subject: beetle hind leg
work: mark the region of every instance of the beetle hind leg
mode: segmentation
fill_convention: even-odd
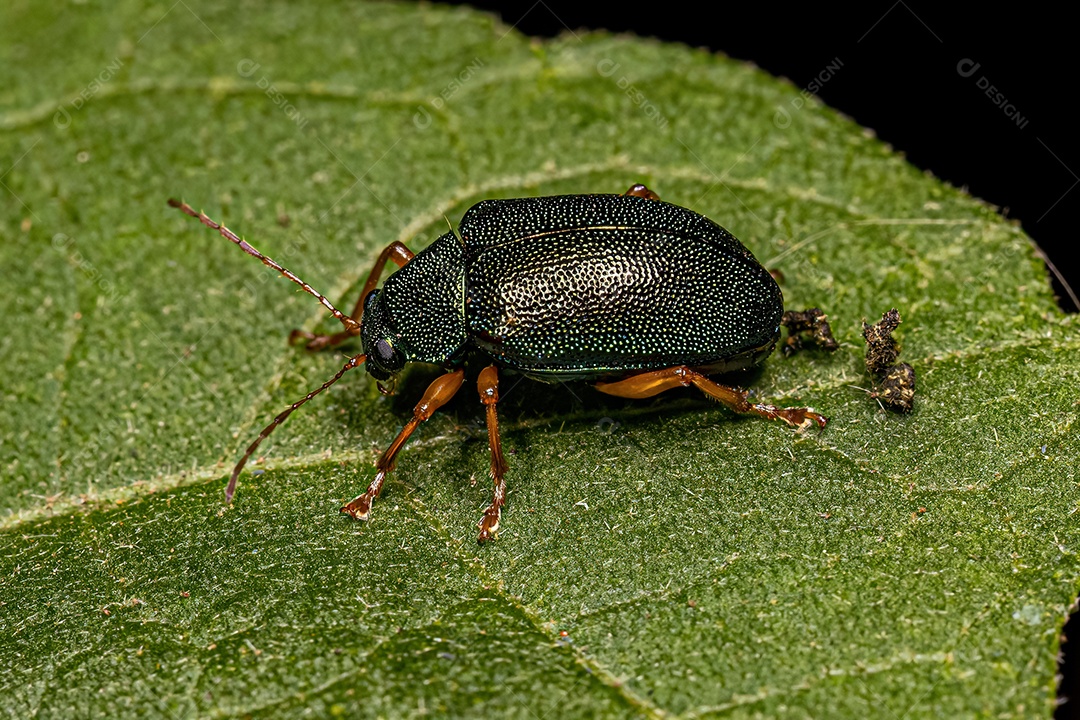
[[[764,403],[750,403],[746,392],[714,382],[704,375],[686,366],[677,366],[654,371],[647,371],[613,383],[596,383],[595,388],[607,394],[634,399],[647,398],[676,387],[695,386],[711,398],[723,404],[735,412],[745,414],[755,414],[771,420],[780,419],[792,426],[800,428],[808,427],[815,423],[821,428],[825,427],[828,419],[808,408],[784,408]]]
[[[489,445],[491,456],[491,473],[494,484],[493,498],[478,526],[480,530],[478,542],[483,543],[496,538],[501,516],[501,509],[505,502],[506,487],[505,474],[509,469],[501,448],[496,409],[498,398],[498,375],[496,365],[490,365],[481,372],[478,381],[478,389],[482,403],[485,405]]]
[[[395,241],[384,249],[372,268],[351,314],[351,318],[357,321],[361,320],[364,300],[377,284],[388,261],[393,261],[400,269],[415,256],[401,241]],[[291,330],[288,343],[294,345],[304,342],[307,350],[319,350],[329,347],[334,347],[359,335],[359,325],[327,336],[300,329]]]
[[[428,419],[454,396],[463,383],[464,371],[460,369],[442,375],[429,385],[419,403],[415,406],[412,419],[408,421],[385,452],[380,457],[376,463],[377,473],[366,491],[341,508],[341,512],[359,520],[369,520],[372,503],[379,496],[387,474],[394,469],[397,454],[420,423]]]

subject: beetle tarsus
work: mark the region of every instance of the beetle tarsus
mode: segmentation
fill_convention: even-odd
[[[753,412],[769,419],[779,419],[794,427],[801,433],[816,423],[819,429],[824,429],[829,419],[808,408],[782,408],[762,403],[753,405]]]
[[[478,543],[483,544],[489,541],[496,539],[501,515],[501,508],[497,506],[494,503],[486,509],[484,516],[478,524],[480,531],[478,538]]]
[[[340,509],[341,514],[346,514],[354,519],[365,521],[369,520],[372,506],[374,501],[381,492],[386,476],[394,466],[394,456],[387,457],[390,453],[389,449],[377,462],[378,471],[365,492],[355,498]]]
[[[372,503],[378,494],[378,490],[372,493],[370,487],[369,490],[355,498],[344,506],[340,508],[340,513],[348,515],[354,519],[364,521],[369,521]],[[379,474],[384,476],[384,472]],[[379,484],[381,490],[381,480]]]

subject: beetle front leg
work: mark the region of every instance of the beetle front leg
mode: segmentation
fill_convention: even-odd
[[[408,421],[385,452],[380,457],[376,463],[377,473],[366,491],[341,508],[341,512],[359,520],[367,520],[370,515],[371,505],[380,492],[386,476],[396,465],[396,456],[404,444],[420,423],[428,419],[454,396],[461,386],[464,378],[464,369],[459,369],[441,376],[430,384],[419,403],[415,406],[412,419]]]
[[[613,383],[596,383],[595,387],[602,392],[621,397],[636,399],[647,398],[676,387],[687,387],[692,385],[737,413],[756,414],[771,420],[780,419],[792,426],[802,428],[816,422],[821,429],[827,424],[827,418],[807,408],[781,408],[770,404],[749,402],[746,392],[714,382],[704,375],[686,366],[677,366],[654,371],[648,371]]]
[[[491,455],[491,475],[494,482],[493,501],[485,511],[483,519],[477,524],[480,529],[478,542],[482,543],[494,539],[499,528],[502,507],[505,501],[506,485],[504,474],[508,471],[508,466],[502,451],[497,419],[496,406],[498,399],[498,374],[496,365],[490,365],[481,372],[478,381],[478,389],[482,403],[485,405],[489,447]]]
[[[383,250],[370,272],[360,295],[351,314],[352,319],[361,320],[364,300],[377,284],[387,263],[392,260],[399,268],[404,266],[415,256],[401,241],[394,241]],[[359,327],[328,335],[319,335],[300,329],[294,329],[289,335],[289,344],[296,344],[302,341],[307,341],[305,347],[310,350],[317,350],[338,345],[354,337],[359,334]]]

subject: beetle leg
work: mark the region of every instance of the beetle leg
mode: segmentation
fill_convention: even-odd
[[[490,365],[481,372],[478,381],[478,389],[482,403],[485,405],[489,447],[491,454],[491,473],[494,483],[493,501],[485,511],[483,519],[477,524],[480,529],[478,542],[482,543],[495,538],[498,530],[502,507],[505,501],[506,485],[504,474],[508,471],[508,465],[502,452],[497,419],[496,406],[498,399],[498,374],[496,365]]]
[[[400,269],[415,256],[401,241],[395,241],[384,249],[376,261],[365,283],[364,287],[350,316],[357,321],[361,319],[364,300],[377,284],[388,261],[393,261]],[[331,335],[319,335],[300,329],[294,329],[289,335],[289,344],[296,344],[306,340],[306,349],[317,350],[338,345],[359,334],[359,325]]]
[[[643,184],[638,183],[631,186],[623,195],[641,197],[653,200],[660,200],[659,195],[652,191],[646,186]]]
[[[595,387],[602,392],[621,397],[636,399],[647,398],[676,387],[693,385],[712,398],[738,413],[751,413],[770,419],[780,419],[795,427],[804,427],[816,422],[821,429],[827,424],[827,418],[807,408],[781,408],[770,404],[749,402],[745,391],[716,383],[704,375],[686,366],[677,366],[654,371],[647,371],[622,380],[610,383],[596,383]]]
[[[414,408],[413,415],[376,463],[377,473],[366,491],[342,507],[339,511],[360,520],[368,520],[372,503],[381,491],[386,476],[395,466],[397,454],[420,423],[428,419],[454,396],[461,386],[464,378],[464,369],[459,369],[440,376],[430,384],[420,401]]]

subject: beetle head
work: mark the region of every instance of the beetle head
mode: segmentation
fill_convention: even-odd
[[[400,336],[392,330],[388,311],[382,298],[380,290],[373,290],[365,299],[361,327],[361,339],[366,360],[366,367],[369,374],[378,381],[381,390],[386,391],[386,383],[392,385],[392,379],[404,368],[407,358],[400,346]]]

